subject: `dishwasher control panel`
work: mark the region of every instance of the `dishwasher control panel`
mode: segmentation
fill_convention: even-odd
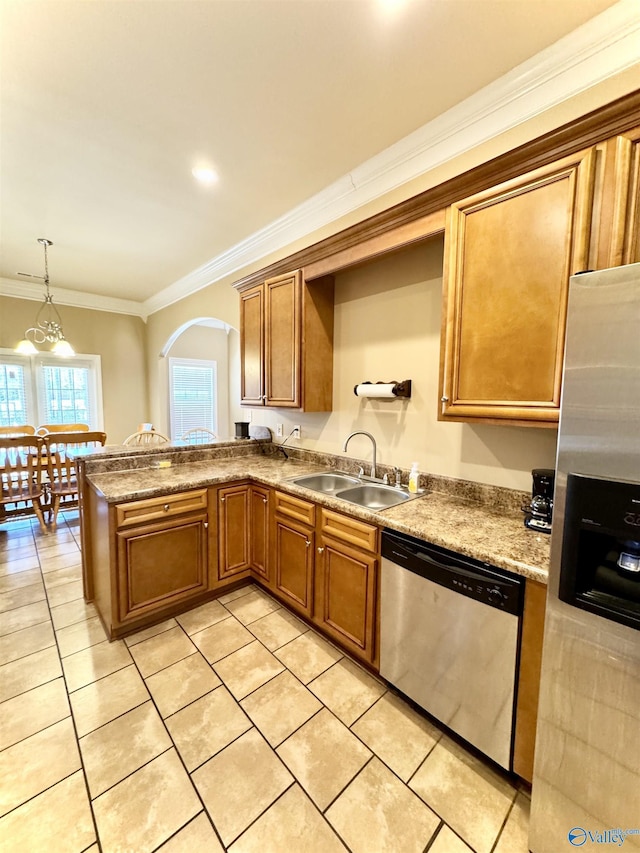
[[[382,556],[396,564],[439,585],[492,607],[517,615],[522,614],[524,582],[523,578],[508,573],[489,565],[402,534],[385,530],[382,539]]]

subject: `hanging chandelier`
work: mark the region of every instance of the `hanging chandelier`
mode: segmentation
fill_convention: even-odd
[[[39,353],[35,344],[41,345],[47,343],[52,344],[51,351],[61,357],[71,357],[75,355],[75,351],[65,338],[62,326],[62,319],[57,309],[54,305],[50,291],[47,250],[49,246],[53,245],[50,240],[43,238],[38,238],[38,242],[44,247],[44,260],[45,276],[40,276],[20,272],[16,274],[42,280],[46,291],[44,301],[36,316],[35,325],[25,331],[24,337],[17,346],[15,351],[24,355],[33,355]]]

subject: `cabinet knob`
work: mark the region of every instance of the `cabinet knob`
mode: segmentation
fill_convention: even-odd
[[[324,547],[318,547],[317,550],[318,553],[320,554],[324,552]]]
[[[168,504],[164,504],[163,508],[164,512],[169,512],[170,508],[170,505]]]
[[[260,398],[264,401],[266,401],[267,397],[266,395],[262,395],[262,398]]]
[[[263,498],[263,503],[266,504],[268,503],[268,499],[266,498],[267,497]]]
[[[224,496],[220,498],[220,502],[223,503],[225,502],[225,498]]]
[[[310,547],[311,545],[311,541],[308,539],[307,538],[305,545],[306,543],[306,547]]]
[[[441,402],[443,402],[444,403],[449,401],[449,397],[443,395],[441,398]]]
[[[204,525],[203,525],[205,529],[207,529],[209,525],[208,522],[204,522]]]

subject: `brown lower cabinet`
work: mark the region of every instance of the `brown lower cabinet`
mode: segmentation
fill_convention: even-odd
[[[275,491],[270,555],[272,579],[271,583],[272,591],[293,609],[310,619],[313,615],[313,593],[315,530],[315,504]]]
[[[212,578],[209,568],[209,518],[212,510],[209,490],[205,488],[151,499],[125,502],[111,507],[92,489],[84,489],[83,500],[85,523],[91,530],[86,549],[83,539],[83,556],[85,576],[91,579],[87,585],[110,638],[117,638],[206,599],[210,594]]]
[[[378,551],[378,529],[373,526],[322,508],[320,524],[321,533],[317,550],[315,580],[316,599],[314,609],[314,621],[328,634],[354,655],[373,665],[377,649],[376,621],[377,609],[379,560]]]
[[[262,581],[269,583],[269,519],[270,489],[266,487],[255,486],[251,485],[249,495],[249,553],[251,569]]]
[[[249,530],[249,521],[251,487],[247,482],[223,487],[217,489],[217,529],[218,547],[217,576],[219,582],[232,578],[236,579],[249,576],[251,566],[248,530]]]
[[[375,669],[379,659],[377,628],[379,623],[380,530],[376,526],[287,494],[245,482],[109,506],[92,488],[83,490],[84,524],[92,534],[82,539],[86,589],[91,591],[110,638],[118,638],[209,599],[219,591],[253,577],[289,608],[306,618],[353,656]],[[515,733],[514,772],[529,782],[532,778],[546,586],[527,579],[526,584]]]

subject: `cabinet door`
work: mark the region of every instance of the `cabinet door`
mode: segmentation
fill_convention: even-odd
[[[311,618],[313,603],[313,582],[315,533],[302,525],[275,516],[273,531],[271,564],[274,590],[293,608]]]
[[[251,486],[250,491],[250,515],[249,534],[250,562],[252,571],[266,581],[269,581],[268,560],[269,524],[269,489],[255,486]]]
[[[249,497],[250,487],[246,484],[232,486],[218,489],[218,578],[221,580],[249,570],[250,564],[248,530],[249,516]]]
[[[318,599],[315,610],[315,620],[342,645],[354,654],[371,663],[375,658],[375,627],[378,563],[378,557],[360,551],[326,537],[321,537],[316,566],[318,577]]]
[[[182,518],[176,518],[169,522],[143,525],[122,530],[117,532],[117,553],[118,615],[121,622],[141,617],[188,600],[207,590],[207,517],[205,513]]]
[[[620,265],[640,262],[640,127],[608,140],[603,144],[604,160],[599,231],[595,258],[589,268],[602,269]]]
[[[265,382],[266,404],[270,406],[301,408],[300,382],[300,342],[301,338],[300,295],[301,273],[297,272],[267,280],[265,284]]]
[[[441,404],[439,419],[505,421],[526,424],[551,425],[558,421],[569,276],[587,268],[593,191],[594,152],[589,150],[452,205],[447,222],[445,257],[445,304],[441,369]]]
[[[264,405],[264,372],[263,368],[264,350],[264,287],[260,285],[244,292],[240,296],[241,403],[249,405]]]

